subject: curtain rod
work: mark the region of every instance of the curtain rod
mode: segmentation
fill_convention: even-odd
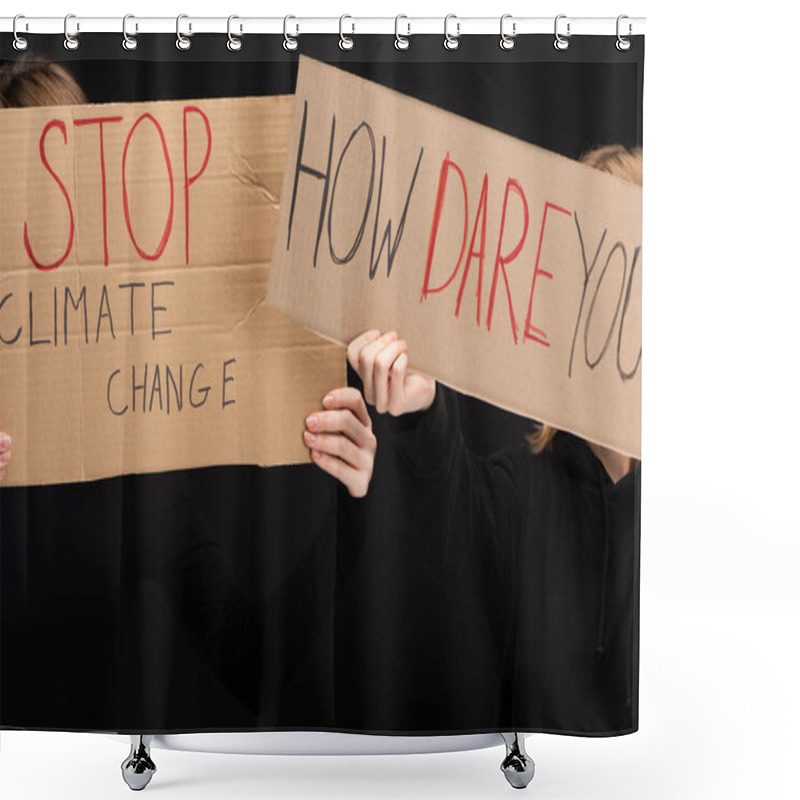
[[[404,36],[419,34],[444,34],[446,29],[455,35],[500,34],[501,17],[461,17],[449,15],[446,22],[444,17],[359,17],[346,15],[342,17],[308,17],[291,15],[287,17],[234,17],[232,31],[238,36],[253,34],[289,34],[293,36],[304,33],[351,34],[400,34]],[[83,17],[76,15],[66,17],[40,17],[19,15],[16,28],[17,34],[64,34],[66,23],[70,35],[89,33],[123,33],[123,17]],[[623,16],[619,22],[617,17],[599,18],[558,15],[558,31],[563,35],[640,35],[644,33],[645,18]],[[504,15],[503,29],[508,35],[553,34],[556,27],[556,17],[518,17]],[[128,15],[125,29],[129,35],[176,32],[178,21],[176,17],[139,17]],[[229,17],[200,17],[180,15],[180,30],[185,35],[228,32]],[[14,29],[14,17],[0,17],[0,32],[11,33]]]

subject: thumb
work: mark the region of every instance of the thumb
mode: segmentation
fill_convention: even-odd
[[[406,375],[405,384],[404,388],[406,396],[408,411],[414,411],[427,410],[432,404],[435,396],[436,384],[435,379],[419,374],[412,373]]]

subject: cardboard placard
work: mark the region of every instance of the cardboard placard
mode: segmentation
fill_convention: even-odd
[[[368,328],[395,329],[408,343],[409,367],[499,406],[551,424],[630,455],[640,457],[641,392],[641,188],[581,164],[329,66],[301,57],[280,214],[266,301],[330,340],[344,344]]]
[[[292,96],[139,103],[3,110],[0,114],[2,193],[0,197],[0,427],[13,437],[13,458],[3,485],[74,482],[122,474],[225,464],[273,465],[310,460],[302,436],[304,416],[319,406],[325,392],[346,382],[343,350],[311,333],[263,302],[286,158]]]

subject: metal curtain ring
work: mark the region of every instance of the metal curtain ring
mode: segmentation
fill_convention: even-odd
[[[569,39],[561,35],[558,30],[559,20],[568,18],[564,14],[560,14],[555,17],[554,28],[554,36],[555,34],[554,47],[558,50],[563,51],[569,49]],[[566,32],[568,38],[570,35],[570,23],[567,21]]]
[[[445,17],[444,24],[444,47],[449,50],[454,50],[459,47],[460,23],[457,19],[457,14],[449,14]],[[455,36],[451,35],[448,30],[448,24],[451,19],[456,19],[456,32]]]
[[[77,37],[69,34],[68,25],[70,19],[76,18],[76,14],[67,14],[64,19],[64,40],[63,44],[66,50],[75,51],[79,46],[79,42]],[[80,31],[79,23],[76,23],[76,32]]]
[[[510,50],[515,47],[516,23],[512,20],[512,32],[510,36],[505,33],[504,24],[506,19],[513,19],[512,14],[504,14],[500,20],[500,47],[504,50]]]
[[[227,37],[228,35],[227,48],[233,52],[239,51],[242,47],[242,42],[241,38],[234,36],[231,31],[231,24],[233,20],[239,19],[239,17],[235,15],[228,16],[227,27]],[[242,25],[240,24],[239,28],[242,33]]]
[[[343,32],[343,24],[346,19],[352,19],[351,15],[345,14],[340,17],[339,24],[339,47],[343,50],[351,50],[354,46],[354,39],[349,36],[345,36]],[[355,32],[355,24],[351,22],[351,32]]]
[[[184,51],[189,49],[191,46],[191,39],[182,34],[180,28],[181,20],[188,18],[188,14],[179,14],[176,19],[176,47],[180,50]],[[191,35],[192,27],[190,21],[189,26],[189,31]]]
[[[122,41],[122,47],[129,51],[135,50],[138,45],[138,39],[134,36],[130,36],[127,32],[127,23],[129,19],[135,19],[134,15],[130,14],[126,14],[123,18],[122,27],[123,40]],[[134,28],[138,33],[138,23],[135,23]]]
[[[631,47],[631,40],[621,35],[621,21],[624,19],[630,19],[625,15],[621,15],[617,18],[616,31],[617,38],[616,47],[619,51],[628,51]],[[631,35],[632,31],[632,26],[630,22],[628,24],[628,35]]]
[[[12,29],[13,33],[13,45],[14,49],[19,51],[26,50],[29,44],[26,38],[19,36],[17,29],[18,20],[25,19],[24,15],[19,14],[14,16]],[[28,25],[26,22],[25,26],[26,32],[28,29]]]
[[[407,50],[410,46],[410,42],[409,38],[411,34],[410,27],[410,23],[407,22],[407,31],[406,36],[401,36],[399,32],[399,23],[401,19],[408,19],[407,15],[398,15],[395,19],[395,40],[394,45],[397,50]]]
[[[295,20],[296,18],[291,15],[287,15],[284,19],[283,31],[284,35],[284,39],[283,46],[285,50],[290,51],[296,50],[298,46],[298,40],[288,34],[288,24],[290,20]],[[296,34],[299,34],[299,25],[296,25]]]

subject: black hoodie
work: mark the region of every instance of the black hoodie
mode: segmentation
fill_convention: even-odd
[[[585,441],[561,430],[554,437],[551,450],[535,456],[525,439],[488,457],[477,456],[466,446],[460,430],[457,395],[438,382],[434,401],[429,410],[390,419],[393,447],[404,466],[407,497],[430,503],[441,525],[441,559],[447,565],[461,564],[469,573],[472,589],[489,610],[508,680],[503,691],[500,725],[512,730],[537,730],[585,734],[630,733],[638,728],[638,579],[641,469],[639,465],[615,484]]]

